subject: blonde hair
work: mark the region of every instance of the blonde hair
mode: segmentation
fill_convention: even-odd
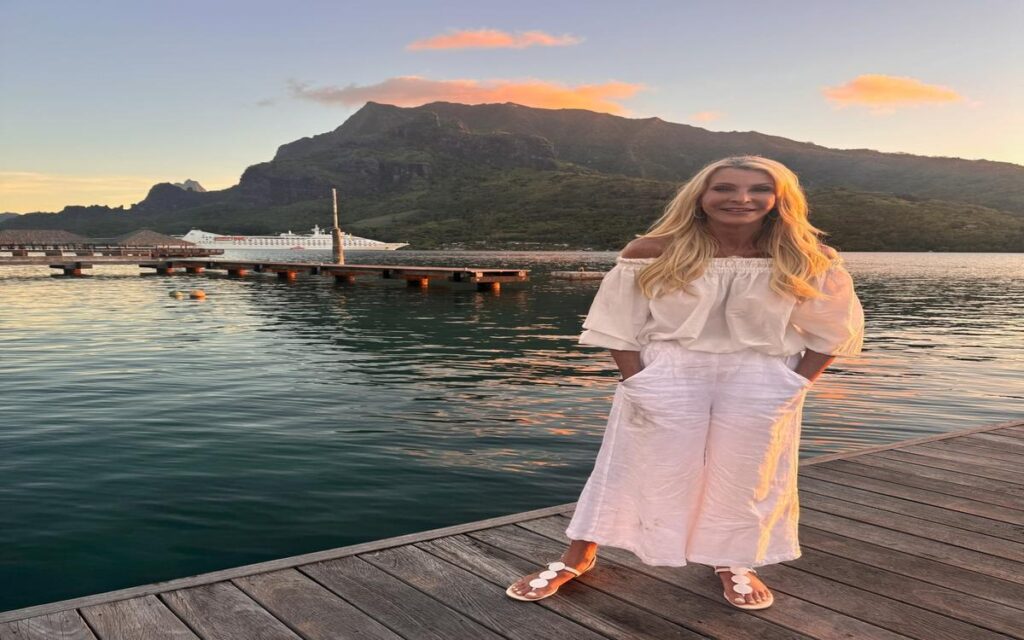
[[[698,217],[701,199],[716,172],[727,167],[767,173],[774,181],[776,204],[773,212],[763,219],[763,226],[755,242],[761,253],[773,259],[770,286],[776,293],[802,298],[819,298],[823,295],[811,284],[811,279],[825,272],[837,257],[835,251],[824,246],[819,238],[827,234],[808,222],[808,205],[796,174],[779,162],[758,156],[739,156],[722,159],[706,166],[681,187],[664,211],[641,238],[671,238],[660,257],[642,271],[637,281],[646,296],[652,298],[677,289],[688,290],[688,284],[701,275],[714,257],[719,247],[718,242],[706,226],[705,218]]]

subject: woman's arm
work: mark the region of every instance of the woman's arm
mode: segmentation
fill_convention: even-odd
[[[609,350],[620,372],[621,379],[624,380],[634,375],[643,369],[643,365],[640,356],[640,351]]]
[[[814,382],[831,363],[835,360],[836,356],[816,352],[809,349],[806,349],[802,358],[795,369],[796,373]]]

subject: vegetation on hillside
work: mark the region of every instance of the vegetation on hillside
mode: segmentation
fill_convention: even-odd
[[[579,110],[533,109],[510,104],[473,106],[438,103],[410,109],[369,103],[334,131],[282,145],[273,160],[248,167],[237,186],[214,192],[187,191],[168,183],[154,185],[146,199],[131,208],[69,207],[59,214],[31,214],[0,221],[0,228],[62,229],[88,236],[112,236],[142,228],[182,235],[193,227],[221,233],[260,234],[301,231],[330,222],[330,188],[339,189],[343,227],[346,231],[386,241],[410,242],[414,248],[573,248],[616,249],[654,222],[680,182],[706,162],[726,155],[758,153],[781,160],[797,170],[810,195],[813,224],[828,232],[831,244],[847,250],[1024,251],[1024,168],[1009,164],[879,153],[867,150],[840,151],[753,132],[718,133],[655,119],[634,120]]]

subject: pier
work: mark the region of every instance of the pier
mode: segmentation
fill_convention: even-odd
[[[510,600],[503,591],[515,580],[559,558],[567,542],[564,532],[575,505],[567,504],[200,575],[0,613],[0,640],[71,639],[323,639],[356,638],[435,640],[471,639],[658,640],[699,638],[984,640],[1024,638],[1024,419],[803,460],[800,469],[802,558],[761,568],[761,575],[775,595],[775,605],[760,611],[740,611],[723,601],[721,585],[709,566],[691,565],[681,568],[645,566],[628,551],[601,546],[594,570],[565,584],[555,596],[534,603]]]
[[[316,275],[333,277],[336,282],[350,284],[360,277],[375,277],[384,279],[405,280],[409,287],[427,288],[431,280],[443,280],[452,282],[475,284],[479,290],[499,291],[503,283],[527,282],[529,270],[520,269],[494,269],[488,268],[398,265],[367,265],[320,263],[300,263],[261,261],[183,260],[139,261],[139,267],[153,269],[156,273],[168,275],[182,270],[188,273],[203,273],[207,271],[223,271],[233,277],[243,277],[252,273],[273,273],[278,279],[293,281],[301,274]]]
[[[153,259],[152,255],[141,255],[134,256],[95,256],[86,258],[45,256],[12,257],[0,256],[0,266],[45,265],[60,271],[67,276],[83,276],[85,270],[98,265],[133,265],[145,269],[152,269],[156,274],[171,275],[178,273],[201,274],[208,271],[221,272],[234,277],[243,277],[253,274],[274,274],[280,280],[295,281],[301,274],[333,277],[337,283],[352,284],[360,277],[373,277],[396,280],[405,280],[409,287],[425,288],[434,280],[473,284],[481,291],[500,291],[502,283],[518,283],[528,281],[529,270],[517,269],[399,265],[367,265],[320,263],[302,263],[259,261],[238,261],[187,259]]]
[[[242,277],[252,274],[275,274],[280,280],[295,281],[300,274],[330,276],[340,283],[352,284],[360,277],[405,280],[409,287],[427,288],[433,279],[476,285],[478,290],[499,292],[502,284],[528,281],[528,270],[518,269],[401,265],[364,265],[321,263],[301,263],[260,260],[256,261],[209,259],[223,254],[223,249],[201,249],[189,242],[147,230],[143,230],[110,239],[90,239],[62,230],[0,230],[0,254],[0,266],[44,265],[62,272],[64,276],[80,277],[85,275],[85,271],[99,265],[126,265],[149,269],[160,275],[171,275],[177,272],[199,274],[209,271],[222,271],[233,277]]]

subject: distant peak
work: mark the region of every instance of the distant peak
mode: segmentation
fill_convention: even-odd
[[[202,192],[206,192],[206,189],[197,181],[191,179],[187,179],[181,183],[172,183],[172,185],[181,189],[185,191]]]

